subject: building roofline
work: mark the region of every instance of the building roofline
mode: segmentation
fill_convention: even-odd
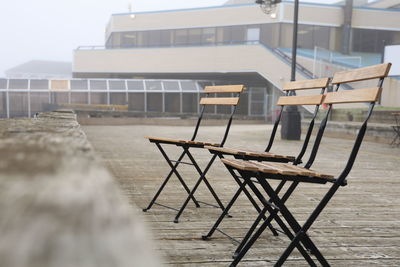
[[[202,7],[188,8],[180,9],[160,10],[148,11],[136,12],[132,12],[116,13],[110,15],[112,16],[125,16],[135,14],[133,15],[148,14],[168,13],[175,12],[183,12],[201,10],[219,9],[226,8],[232,8],[248,6],[254,6],[257,4],[240,4],[224,5],[214,6]],[[370,10],[382,11],[391,12],[395,12],[400,13],[400,10],[392,9],[388,8],[386,9],[369,7],[367,6],[358,6],[353,9]],[[316,6],[320,6],[334,8],[342,8],[343,5],[318,3],[304,2],[299,5]],[[292,1],[283,0],[282,3],[289,4],[293,4]]]

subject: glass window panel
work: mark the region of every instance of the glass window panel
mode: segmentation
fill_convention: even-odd
[[[198,111],[198,103],[199,105],[198,93],[183,93],[182,96],[182,111],[185,113],[197,113]]]
[[[30,83],[30,89],[47,90],[48,90],[49,86],[49,81],[45,79],[41,79],[39,80],[31,80]]]
[[[163,102],[162,93],[147,93],[147,111],[150,112],[162,112],[162,106]]]
[[[113,33],[111,36],[111,40],[112,44],[111,44],[113,48],[120,48],[121,46],[121,41],[122,43],[121,38],[122,34],[120,33]]]
[[[246,39],[248,44],[257,44],[259,42],[260,38],[260,28],[258,27],[249,27],[251,28],[247,28],[247,34]]]
[[[28,94],[25,92],[10,92],[9,94],[10,116],[13,117],[26,117],[29,115],[28,110]]]
[[[138,45],[137,38],[137,33],[135,32],[127,32],[123,33],[120,33],[120,47],[126,48],[130,47],[134,47]]]
[[[28,89],[28,80],[26,79],[9,79],[9,89]]]
[[[236,109],[235,114],[246,116],[248,116],[248,98],[249,96],[247,91],[243,91],[245,92],[241,93],[239,103]]]
[[[269,24],[265,24],[261,25],[260,36],[260,42],[272,48],[277,48],[279,45],[279,38],[277,38],[279,35],[280,28],[280,24],[276,23],[267,23]]]
[[[202,29],[189,29],[188,32],[188,44],[193,45],[197,45],[201,44],[202,33]]]
[[[87,90],[88,88],[88,81],[86,80],[71,80],[70,83],[71,89],[74,90],[74,89],[79,90],[79,89],[82,90]]]
[[[128,110],[135,111],[145,111],[144,94],[145,93],[129,93],[128,96]]]
[[[0,79],[0,89],[7,89],[7,79]]]
[[[161,40],[161,35],[160,31],[149,31],[148,34],[149,39],[148,44],[148,46],[154,46],[152,47],[160,46]]]
[[[182,91],[197,91],[197,89],[196,82],[192,81],[181,81]]]
[[[204,81],[199,81],[198,84],[201,89],[199,90],[203,91],[206,86],[211,86],[213,85],[212,82],[206,82],[208,81],[202,82]]]
[[[107,90],[107,81],[105,80],[90,80],[90,90]]]
[[[153,91],[156,90],[160,90],[160,91],[162,90],[161,81],[145,81],[146,85],[146,89],[149,90]]]
[[[180,93],[166,93],[165,96],[165,111],[168,112],[175,113],[179,113],[180,111]]]
[[[216,28],[205,28],[203,29],[202,38],[202,43],[205,44],[214,44],[216,41]]]
[[[251,103],[251,115],[264,115],[264,103]]]
[[[231,110],[232,106],[218,105],[216,105],[216,112],[219,114],[230,114],[232,109]],[[232,94],[217,94],[217,97],[232,97]]]
[[[179,84],[179,82],[177,81],[165,81],[163,82],[165,91],[180,91]]]
[[[171,46],[173,43],[173,31],[171,30],[164,30],[160,31],[160,42],[161,46]]]
[[[69,102],[69,93],[67,92],[51,92],[51,103],[56,104],[68,104]]]
[[[292,37],[293,33],[292,24],[282,23],[280,29],[280,45],[278,45],[282,48],[291,48],[292,46]]]
[[[242,25],[238,25],[236,26],[232,26],[232,42],[235,43],[244,43],[244,42],[246,39],[246,29],[247,27]]]
[[[88,93],[82,92],[72,92],[71,95],[71,103],[74,104],[88,104]]]
[[[107,93],[103,92],[90,92],[90,96],[91,104],[98,105],[106,105],[108,103],[107,98]]]
[[[222,43],[227,44],[228,44],[232,43],[233,39],[232,34],[232,27],[228,26],[229,27],[223,27],[222,30],[223,34],[222,39]]]
[[[314,48],[316,46],[321,47],[327,49],[329,49],[330,39],[330,27],[316,26],[314,26],[314,43],[312,48]]]
[[[178,29],[180,30],[175,30],[175,39],[174,41],[175,45],[184,45],[188,43],[188,38],[187,40],[188,35],[187,33],[187,29]]]
[[[148,45],[148,41],[149,37],[148,38],[149,33],[147,32],[138,32],[136,33],[137,41],[137,46],[140,47],[146,47]]]
[[[31,106],[31,113],[33,114],[39,112],[48,111],[50,110],[49,99],[49,93],[47,92],[33,92],[30,94]]]
[[[298,48],[309,49],[314,49],[314,44],[313,31],[314,29],[312,25],[299,25],[298,36]]]
[[[6,92],[0,92],[0,118],[4,118],[7,117],[7,113],[6,98]]]
[[[128,81],[127,80],[128,90],[144,90],[144,86],[143,81]]]
[[[119,93],[113,92],[111,93],[110,94],[110,104],[113,105],[125,105],[127,104],[126,97],[126,93]]]
[[[125,91],[126,90],[125,81],[121,80],[123,81],[116,81],[110,80],[109,83],[109,89],[112,90],[121,90]]]

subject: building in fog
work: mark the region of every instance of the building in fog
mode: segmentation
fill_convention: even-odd
[[[0,79],[0,116],[31,115],[55,104],[124,105],[132,112],[167,114],[192,114],[198,112],[198,102],[202,88],[208,84],[245,83],[248,88],[241,98],[238,115],[271,119],[275,113],[275,100],[282,93],[279,89],[284,81],[288,81],[290,77],[292,35],[293,1],[281,1],[269,15],[263,13],[253,0],[229,0],[225,5],[214,7],[164,11],[116,14],[112,15],[106,29],[105,42],[102,46],[79,47],[75,50],[72,67],[73,79],[58,80],[54,77],[40,77],[47,72],[37,68],[39,76],[18,76],[18,73],[27,73],[25,66],[21,66],[7,72],[11,79]],[[298,56],[297,79],[327,76],[338,70],[366,66],[379,63],[384,59],[400,66],[400,12],[398,0],[367,1],[363,0],[354,0],[353,12],[346,12],[342,1],[335,5],[305,3],[301,0],[298,35]],[[387,106],[400,106],[400,79],[386,79],[381,104]],[[230,112],[220,107],[207,111],[216,115]],[[390,46],[390,53],[384,54],[385,48]]]
[[[254,101],[264,100],[263,113],[268,109],[267,99],[274,100],[273,94],[279,94],[281,83],[290,79],[290,59],[292,40],[293,1],[284,1],[277,5],[272,14],[268,15],[264,14],[253,0],[232,0],[221,6],[180,10],[116,14],[111,17],[106,30],[105,47],[80,47],[74,51],[73,75],[77,78],[129,78],[174,79],[197,79],[236,83],[244,83],[254,90],[261,92]],[[384,0],[368,4],[367,1],[356,1],[350,17],[344,13],[343,5],[334,5],[302,3],[300,9],[298,40],[298,62],[297,75],[298,79],[332,75],[333,71],[376,64],[382,61],[384,49],[387,45],[400,44],[400,11],[397,1]],[[351,24],[351,32],[346,39],[344,20]]]

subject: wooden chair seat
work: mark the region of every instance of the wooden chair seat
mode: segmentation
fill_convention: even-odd
[[[290,164],[277,163],[269,162],[260,162],[246,161],[234,159],[222,159],[223,163],[227,165],[231,166],[237,169],[245,171],[259,172],[269,174],[275,174],[294,177],[293,176],[316,178],[323,179],[327,181],[333,181],[334,176],[327,174],[322,173],[309,169]]]
[[[151,137],[146,136],[145,138],[149,139],[150,142],[155,143],[171,144],[178,145],[186,145],[200,147],[208,146],[212,147],[215,146],[219,146],[219,144],[207,142],[195,141],[185,140],[171,139],[167,138]]]
[[[296,157],[276,154],[268,152],[263,152],[248,150],[241,149],[237,149],[222,147],[205,146],[204,148],[208,149],[211,153],[216,152],[223,153],[221,154],[227,155],[231,155],[235,156],[238,155],[251,158],[255,158],[272,159],[272,158],[277,159],[285,159],[288,161],[294,161]]]

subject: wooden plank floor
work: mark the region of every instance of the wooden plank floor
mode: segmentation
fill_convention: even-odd
[[[400,148],[392,148],[388,145],[365,142],[348,180],[349,185],[340,189],[309,233],[326,258],[335,266],[400,266],[400,181],[399,177],[400,159]],[[134,208],[140,209],[146,206],[162,181],[162,178],[169,169],[165,161],[155,146],[142,137],[147,135],[174,138],[189,138],[192,132],[193,127],[143,126],[85,126],[84,129],[90,141],[115,177]],[[157,241],[158,248],[166,263],[175,266],[228,266],[231,261],[231,255],[236,247],[234,243],[219,233],[215,233],[212,239],[208,241],[201,240],[201,235],[206,233],[220,212],[218,209],[205,206],[196,209],[191,202],[178,224],[173,223],[174,211],[155,206],[143,216]],[[329,138],[324,138],[313,169],[320,170],[337,175],[344,166],[352,146],[351,141]],[[242,261],[241,266],[271,266],[280,255],[288,243],[287,237],[281,235],[275,238],[267,230]],[[230,146],[262,150],[270,133],[270,126],[260,125],[233,126],[226,147]],[[327,185],[301,185],[287,204],[299,221],[304,221],[326,191]],[[245,198],[240,198],[231,213],[234,217],[225,219],[220,228],[240,240],[256,216],[256,212]],[[208,177],[225,203],[230,199],[237,186],[222,164],[218,160],[209,173]],[[160,197],[159,202],[178,208],[186,195],[174,176]],[[277,140],[272,151],[291,155],[298,154],[301,143],[297,141],[283,141]],[[201,138],[201,136],[216,137],[221,136],[224,128],[216,126],[209,126],[202,129],[199,140],[219,142],[218,138]],[[179,170],[192,187],[197,176],[191,166],[184,166]],[[287,262],[287,266],[307,266],[299,253],[294,252]],[[207,151],[196,150],[194,153],[203,168],[211,156]],[[203,185],[195,196],[200,200],[211,201],[210,195]],[[170,146],[166,152],[176,156],[178,151],[175,146]]]

